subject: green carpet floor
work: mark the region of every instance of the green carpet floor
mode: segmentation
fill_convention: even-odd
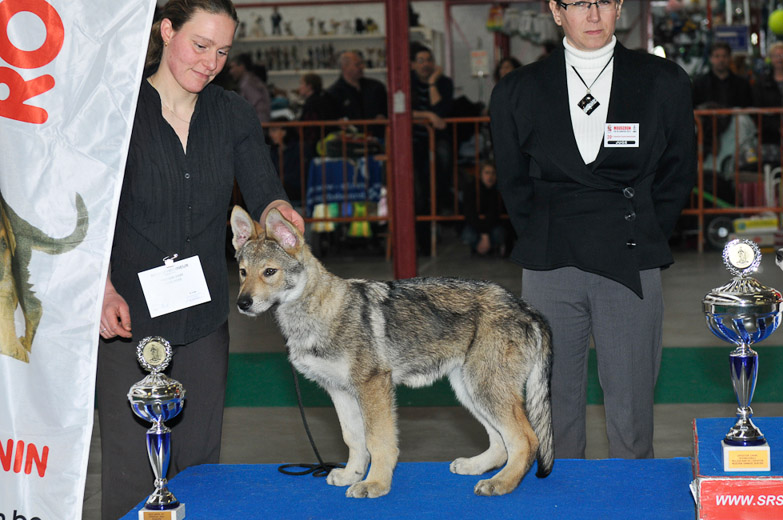
[[[659,404],[735,402],[729,374],[729,346],[699,348],[664,348],[661,369],[657,384],[655,402]],[[298,406],[292,372],[285,355],[281,353],[260,353],[244,354],[230,354],[226,406],[249,407]],[[758,382],[753,402],[783,402],[783,389],[781,371],[783,364],[783,347],[761,345],[755,349],[759,355],[759,367]],[[397,390],[398,406],[459,406],[447,381],[443,379],[428,388],[414,389],[400,386]],[[299,376],[304,406],[332,406],[328,395],[316,385]],[[589,359],[588,404],[602,404],[604,398],[597,377],[595,351],[591,350]]]

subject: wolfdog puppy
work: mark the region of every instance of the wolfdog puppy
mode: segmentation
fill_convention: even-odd
[[[240,312],[254,317],[271,308],[287,344],[289,357],[296,370],[325,388],[333,401],[349,453],[346,468],[332,469],[326,480],[331,485],[348,486],[347,497],[377,497],[388,494],[398,455],[394,386],[401,383],[415,388],[428,385],[447,375],[459,401],[484,425],[489,437],[490,447],[478,456],[453,460],[449,469],[456,474],[478,475],[506,465],[494,477],[479,481],[473,491],[479,495],[502,495],[514,490],[537,458],[537,476],[545,477],[551,472],[554,457],[550,401],[551,332],[542,315],[498,285],[487,282],[440,278],[420,278],[385,282],[340,278],[328,272],[310,251],[299,231],[276,210],[270,211],[263,226],[253,220],[241,207],[235,207],[230,218],[241,283],[237,303]]]

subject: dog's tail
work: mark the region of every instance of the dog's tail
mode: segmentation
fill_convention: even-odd
[[[552,469],[554,461],[554,446],[552,426],[551,401],[551,393],[550,386],[552,353],[550,328],[544,319],[540,315],[535,332],[536,338],[536,346],[532,369],[527,379],[525,388],[528,417],[539,442],[537,457],[538,466],[536,476],[540,478],[548,476]]]

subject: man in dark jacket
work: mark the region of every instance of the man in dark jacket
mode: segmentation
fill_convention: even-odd
[[[426,119],[435,131],[435,145],[434,154],[435,164],[436,212],[453,211],[452,151],[448,129],[444,119],[452,115],[454,89],[452,80],[444,75],[441,67],[436,64],[431,50],[420,43],[413,43],[410,48],[411,72],[411,105],[413,119]],[[430,197],[430,145],[428,128],[423,125],[413,125],[413,145],[417,214],[431,214]],[[424,254],[430,247],[426,226],[420,225],[417,230],[420,251]]]
[[[712,102],[727,108],[751,106],[752,100],[752,93],[750,85],[747,79],[735,75],[731,70],[731,48],[726,42],[714,42],[711,49],[710,56],[711,70],[705,74],[696,78],[693,85],[693,103],[696,108],[705,103]]]
[[[364,76],[365,63],[363,58],[357,52],[347,51],[341,54],[338,61],[341,72],[340,78],[327,89],[328,93],[335,99],[338,105],[337,112],[337,117],[351,120],[360,119],[385,119],[388,113],[388,103],[386,87],[379,81]],[[368,132],[378,137],[384,137],[384,125],[374,125],[368,128]]]

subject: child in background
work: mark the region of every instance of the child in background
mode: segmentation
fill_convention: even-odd
[[[482,164],[479,171],[478,194],[475,181],[471,180],[465,188],[463,201],[464,205],[465,225],[462,235],[463,242],[470,246],[472,253],[483,256],[495,253],[501,256],[505,256],[505,248],[506,232],[500,217],[502,209],[502,203],[497,186],[497,176],[494,162],[488,161]]]

